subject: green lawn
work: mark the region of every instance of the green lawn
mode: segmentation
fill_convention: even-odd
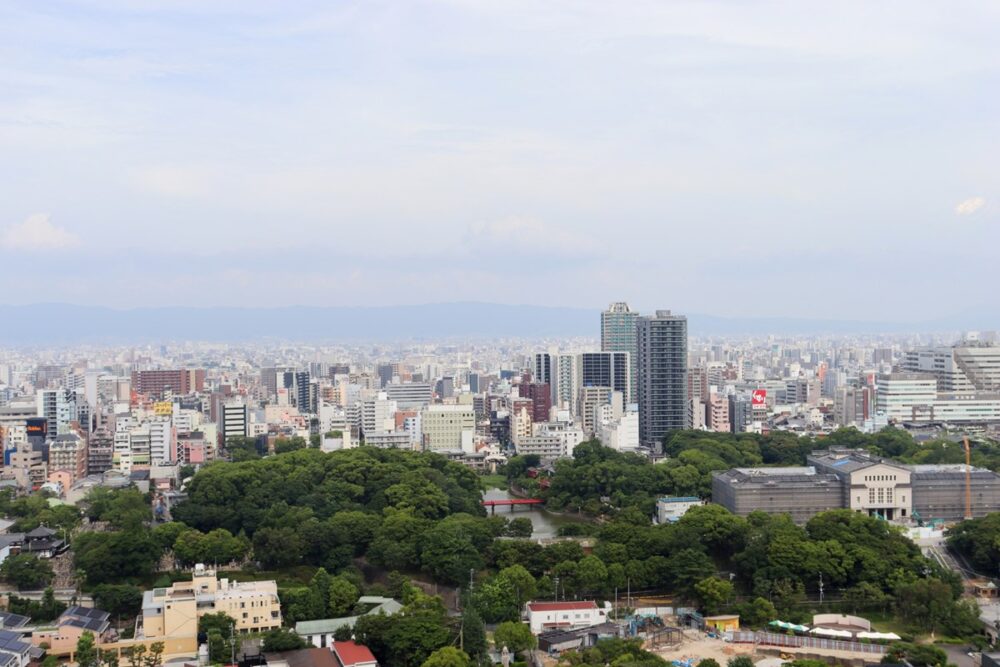
[[[871,621],[873,630],[886,633],[891,632],[903,636],[913,634],[911,629],[907,628],[903,623],[890,612],[861,612],[857,615]]]
[[[508,482],[506,477],[502,475],[497,475],[481,475],[480,478],[483,484],[486,489],[495,488],[504,489],[508,489]]]

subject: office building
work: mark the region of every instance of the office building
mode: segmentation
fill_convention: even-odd
[[[476,426],[475,413],[472,405],[433,404],[425,408],[421,414],[421,421],[424,449],[431,451],[448,451],[461,450],[471,453],[473,449],[473,438]]]
[[[393,382],[393,377],[398,375],[398,366],[390,363],[383,364],[377,364],[376,369],[376,374],[378,378],[380,390]]]
[[[375,398],[361,401],[359,414],[360,420],[359,427],[363,438],[369,433],[395,430],[395,420],[394,416],[398,407],[395,401],[388,399],[386,392],[379,392]]]
[[[587,352],[579,354],[576,364],[577,379],[575,384],[578,390],[588,387],[607,387],[614,391],[619,392],[625,397],[631,396],[631,381],[630,372],[631,360],[629,352]]]
[[[912,373],[919,373],[933,376],[937,381],[938,390],[945,393],[1000,392],[1000,346],[985,342],[967,341],[953,347],[935,347],[921,348],[906,352],[901,363],[901,370]]]
[[[687,366],[687,319],[683,316],[673,315],[670,311],[660,310],[653,316],[642,316],[637,319],[637,357],[639,389],[638,394],[640,429],[640,441],[645,446],[654,447],[660,444],[664,435],[673,430],[689,428]]]
[[[607,352],[626,352],[630,363],[629,376],[630,391],[626,396],[626,403],[636,403],[636,394],[638,381],[636,364],[637,354],[637,339],[636,324],[638,313],[630,309],[627,303],[619,302],[610,305],[608,309],[601,314],[601,350]]]
[[[385,386],[385,393],[388,399],[395,402],[399,410],[421,410],[433,401],[433,388],[430,383],[422,382],[409,382],[407,383],[392,383]]]
[[[744,394],[731,394],[728,396],[729,408],[730,430],[733,433],[742,433],[752,431],[752,421],[751,396]]]
[[[224,403],[220,407],[219,432],[220,441],[224,445],[228,442],[230,438],[237,437],[245,437],[249,436],[249,410],[247,405],[238,401]]]
[[[74,422],[78,422],[79,416],[78,407],[78,398],[83,398],[74,391],[63,389],[40,390],[36,395],[37,407],[37,415],[47,421],[47,433],[50,439],[60,435],[70,433]]]

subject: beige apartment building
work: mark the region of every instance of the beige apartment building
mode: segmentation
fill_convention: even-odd
[[[146,591],[143,599],[141,637],[145,639],[165,638],[197,635],[199,617],[204,614],[225,613],[235,620],[235,630],[242,634],[262,632],[281,627],[282,621],[276,581],[238,582],[216,578],[216,572],[200,564],[195,567],[192,581],[174,583],[171,587]]]
[[[470,405],[434,404],[423,410],[421,414],[421,421],[425,449],[431,451],[452,451],[459,450],[473,452],[473,440],[476,424],[474,408]]]

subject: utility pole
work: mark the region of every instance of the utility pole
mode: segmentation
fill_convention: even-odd
[[[821,572],[819,575],[819,594],[820,598],[819,601],[822,606],[824,596],[824,587],[823,576]]]
[[[559,577],[555,575],[554,580],[554,600],[558,602],[559,581]]]

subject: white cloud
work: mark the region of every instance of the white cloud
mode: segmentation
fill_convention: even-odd
[[[597,247],[589,238],[582,234],[546,224],[534,218],[519,216],[512,216],[488,222],[484,221],[473,223],[469,228],[467,239],[472,246],[497,248],[528,254],[565,255],[570,254],[586,255],[596,251]]]
[[[33,214],[21,223],[9,226],[0,232],[0,247],[13,250],[43,250],[66,249],[80,245],[80,238],[64,228],[53,225],[47,214]]]
[[[987,201],[982,197],[973,197],[963,201],[956,205],[955,210],[956,215],[963,216],[973,215],[984,207]]]

